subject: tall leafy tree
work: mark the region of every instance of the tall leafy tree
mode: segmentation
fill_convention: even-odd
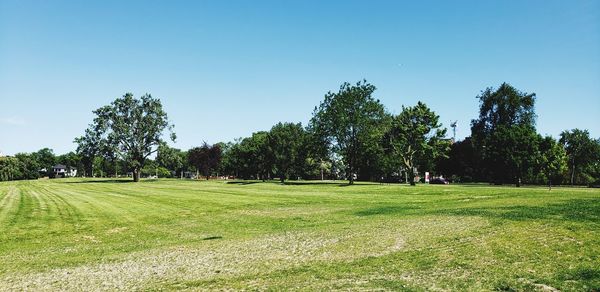
[[[550,136],[546,136],[539,142],[539,149],[540,153],[538,162],[539,166],[539,175],[547,182],[550,189],[551,189],[553,182],[560,182],[563,174],[567,168],[567,157],[566,152],[562,145]]]
[[[208,159],[206,169],[207,169],[206,174],[207,180],[208,180],[211,173],[219,169],[220,164],[222,160],[222,153],[221,144],[212,144],[214,145],[210,145],[208,153]]]
[[[303,176],[314,178],[318,177],[322,180],[324,180],[326,176],[329,177],[333,175],[333,159],[328,147],[327,138],[317,132],[313,125],[309,124],[305,130],[305,147],[307,157],[305,163],[303,171]]]
[[[222,151],[222,156],[220,165],[218,171],[223,174],[228,175],[238,176],[239,155],[238,154],[239,146],[238,148],[239,142],[237,138],[235,141],[231,142],[223,143],[225,142],[219,142],[220,147]]]
[[[372,147],[377,147],[385,129],[385,123],[389,116],[386,112],[384,106],[372,95],[377,88],[364,80],[353,85],[346,83],[342,84],[338,92],[328,92],[319,106],[315,108],[311,122],[310,128],[314,130],[331,149],[342,156],[346,167],[346,175],[351,185],[354,181],[354,177],[359,171],[358,166],[363,155],[375,152]]]
[[[197,173],[201,172],[205,175],[207,180],[208,180],[213,170],[217,169],[221,161],[222,156],[221,147],[219,144],[211,145],[205,142],[204,142],[202,146],[193,148],[188,151],[188,159],[191,165],[195,166]]]
[[[184,163],[183,156],[180,149],[170,147],[166,144],[161,144],[158,148],[156,159],[156,161],[159,166],[178,173],[182,172],[184,167]]]
[[[402,167],[408,171],[410,185],[415,185],[415,170],[420,166],[431,165],[436,158],[440,156],[446,156],[450,144],[449,140],[445,139],[446,131],[439,122],[439,117],[422,102],[418,102],[414,107],[403,107],[402,112],[392,119],[392,125],[382,140],[393,161],[398,161],[395,167]]]
[[[300,123],[278,123],[270,130],[267,136],[269,151],[272,156],[273,162],[280,180],[282,183],[293,174],[298,175],[302,173],[302,169],[307,159],[307,136],[306,132]]]
[[[509,182],[514,182],[517,187],[521,185],[524,178],[535,168],[538,151],[539,135],[530,127],[523,125],[519,126],[499,126],[487,138],[486,142],[485,157],[489,173],[496,183]]]
[[[530,139],[536,135],[535,126],[535,114],[534,107],[536,95],[532,93],[521,92],[507,83],[502,83],[498,89],[488,88],[479,95],[479,117],[471,122],[472,139],[478,161],[479,166],[483,168],[489,179],[497,183],[515,182],[519,187],[523,173],[529,172],[532,165],[531,160],[536,148],[537,139]],[[516,151],[508,151],[512,148]]]
[[[568,157],[568,165],[570,176],[569,181],[572,185],[579,183],[583,184],[592,182],[595,178],[589,175],[594,166],[600,159],[600,140],[596,140],[592,138],[587,130],[574,129],[569,131],[563,131],[560,135],[560,142],[565,149]]]
[[[133,172],[133,181],[138,182],[140,177],[140,172],[147,158],[158,150],[158,146],[165,142],[162,137],[167,129],[170,133],[170,138],[173,142],[176,136],[165,112],[159,99],[155,98],[148,94],[144,95],[138,99],[134,98],[132,93],[127,93],[122,98],[118,98],[108,105],[95,110],[94,128],[99,130],[105,143],[112,146],[120,157],[128,162]]]
[[[24,178],[22,171],[24,167],[22,162],[18,158],[12,157],[0,157],[0,181],[6,181],[22,179]]]
[[[109,135],[108,139],[101,141],[99,149],[99,155],[101,158],[102,163],[100,165],[102,169],[102,173],[108,177],[110,173],[114,175],[114,177],[118,177],[120,169],[122,172],[122,167],[121,167],[124,163],[127,164],[127,162],[120,158],[118,144],[111,140],[113,137]]]
[[[46,172],[49,173],[52,171],[52,167],[56,164],[56,157],[52,149],[46,148],[42,148],[44,149],[41,149],[36,152],[32,153],[33,156],[37,161],[41,169],[46,169]]]
[[[102,134],[99,128],[98,129],[99,125],[90,125],[85,131],[84,135],[76,138],[75,137],[74,141],[77,145],[76,153],[80,156],[81,162],[83,166],[83,170],[82,174],[84,177],[93,176],[93,169],[95,158],[100,154],[102,147]]]
[[[207,155],[207,151],[206,151],[200,147],[193,147],[187,151],[187,157],[189,165],[193,167],[196,171],[196,178],[199,178],[200,172]]]
[[[473,145],[470,137],[466,137],[464,140],[458,141],[452,144],[447,158],[439,158],[437,167],[440,172],[448,177],[454,176],[452,178],[459,182],[470,182],[479,180],[480,176],[479,170],[476,166]]]
[[[268,138],[268,132],[264,131],[260,131],[252,134],[252,136],[242,139],[240,143],[240,161],[242,164],[243,171],[246,177],[255,177],[263,180],[264,181],[270,178],[273,171],[273,167],[272,156],[269,151],[267,136]]]
[[[19,166],[22,167],[20,171],[23,179],[35,179],[39,178],[39,171],[41,167],[35,155],[26,153],[17,153],[14,157],[20,161]]]

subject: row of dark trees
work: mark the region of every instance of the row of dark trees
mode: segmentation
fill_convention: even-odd
[[[351,185],[356,180],[409,182],[413,185],[425,171],[463,182],[487,182],[499,184],[546,183],[597,184],[600,177],[600,139],[591,138],[588,131],[576,129],[562,132],[559,139],[538,134],[535,125],[535,105],[536,95],[522,92],[505,83],[496,89],[488,88],[479,95],[479,116],[471,122],[471,136],[459,142],[448,138],[438,116],[422,102],[410,107],[404,107],[398,115],[391,115],[381,102],[374,97],[375,87],[364,80],[355,84],[344,83],[337,92],[328,92],[314,111],[309,124],[305,127],[299,123],[278,123],[268,131],[261,131],[229,143],[203,144],[185,151],[169,147],[163,138],[165,130],[171,133],[170,140],[175,141],[173,129],[159,100],[147,94],[138,99],[128,94],[95,111],[96,117],[84,135],[74,140],[78,145],[76,153],[69,153],[59,160],[47,149],[0,160],[0,179],[26,179],[40,176],[39,169],[50,167],[56,161],[78,168],[82,176],[117,176],[131,173],[135,182],[142,176],[176,177],[225,176],[247,179],[325,179],[347,179]]]
[[[558,140],[550,136],[542,136],[536,133],[524,131],[522,128],[503,136],[498,134],[491,141],[498,144],[477,147],[473,137],[469,137],[452,145],[447,159],[439,160],[437,170],[441,173],[450,175],[455,181],[468,182],[492,182],[497,184],[519,182],[538,184],[552,183],[559,184],[584,185],[600,185],[600,140],[591,138],[587,130],[574,129],[562,132]],[[499,159],[497,157],[509,157],[508,161]]]
[[[480,102],[480,117],[471,121],[471,136],[452,145],[447,158],[438,161],[436,170],[441,173],[452,176],[457,180],[465,182],[476,181],[484,181],[498,184],[513,183],[518,186],[522,183],[543,184],[562,183],[586,185],[598,185],[600,178],[600,139],[592,138],[587,130],[576,129],[563,131],[558,140],[550,136],[543,136],[537,133],[535,125],[536,115],[534,109],[536,95],[521,92],[504,82],[498,89],[488,88],[477,97]]]

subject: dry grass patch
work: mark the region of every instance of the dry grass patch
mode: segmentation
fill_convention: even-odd
[[[415,220],[383,220],[372,222],[359,222],[355,225],[318,231],[293,231],[240,241],[226,240],[211,240],[195,246],[184,246],[134,253],[117,262],[87,265],[52,270],[48,272],[6,275],[0,279],[0,290],[74,290],[135,289],[167,283],[219,279],[271,272],[317,262],[347,262],[369,257],[379,257],[407,248],[421,248],[430,240],[452,234],[460,234],[486,225],[484,221],[471,218],[430,218]]]

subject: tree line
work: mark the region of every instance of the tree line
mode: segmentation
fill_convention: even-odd
[[[82,136],[75,139],[77,151],[56,157],[49,148],[30,154],[22,153],[9,157],[0,158],[0,180],[31,179],[39,177],[41,169],[47,169],[56,162],[77,168],[82,176],[117,176],[131,175],[136,182],[142,176],[173,177],[229,177],[264,180],[278,179],[282,182],[289,179],[345,179],[351,184],[356,180],[415,183],[422,180],[424,171],[457,182],[487,182],[497,184],[557,184],[592,185],[600,183],[600,139],[592,138],[587,130],[576,129],[563,131],[557,139],[537,133],[535,108],[536,94],[521,91],[504,82],[497,88],[487,88],[478,95],[479,115],[471,121],[471,135],[459,142],[447,136],[447,130],[440,122],[439,116],[423,102],[410,106],[403,106],[400,114],[392,115],[375,96],[376,87],[364,80],[354,84],[343,83],[337,91],[325,93],[323,101],[315,107],[308,125],[287,122],[275,124],[270,130],[257,132],[248,137],[212,144],[205,143],[187,150],[176,149],[167,145],[168,140],[175,141],[176,135],[160,100],[149,95],[136,98],[130,93],[93,112],[96,116]]]

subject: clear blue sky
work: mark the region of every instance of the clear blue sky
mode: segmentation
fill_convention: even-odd
[[[233,1],[22,1],[0,1],[0,150],[7,154],[49,147],[60,153],[74,150],[73,137],[80,136],[93,117],[91,111],[128,92],[138,96],[145,93],[161,98],[179,136],[175,146],[186,149],[205,140],[209,142],[227,141],[269,128],[278,121],[308,122],[313,109],[328,90],[337,90],[342,82],[365,79],[377,86],[376,95],[392,113],[398,113],[403,105],[412,105],[421,99],[437,112],[445,126],[458,119],[458,137],[469,136],[469,121],[477,116],[478,103],[475,97],[485,88],[507,82],[524,91],[537,93],[538,132],[557,136],[563,129],[586,128],[595,137],[600,137],[600,1]]]

